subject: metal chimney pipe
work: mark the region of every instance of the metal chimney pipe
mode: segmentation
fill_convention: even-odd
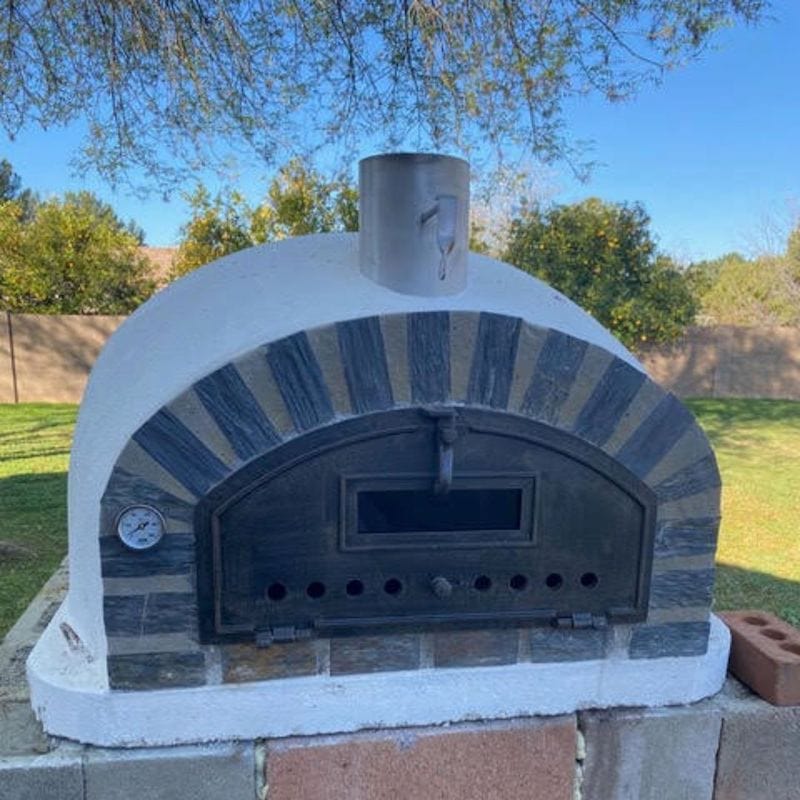
[[[468,247],[469,217],[469,163],[459,158],[427,153],[396,153],[369,157],[359,161],[359,215],[360,221],[359,260],[362,273],[383,286],[401,293],[420,296],[453,295],[465,290]]]

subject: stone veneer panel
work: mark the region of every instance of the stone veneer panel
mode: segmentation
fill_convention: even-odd
[[[603,375],[614,361],[613,355],[604,349],[590,345],[585,352],[578,372],[567,397],[560,409],[556,425],[559,429],[574,431],[578,417],[585,415],[588,402],[595,393]]]
[[[706,652],[710,626],[708,622],[677,622],[660,624],[639,626],[633,628],[629,652],[631,658],[654,658],[672,656],[687,656],[700,655]]]
[[[307,333],[308,339],[320,368],[332,402],[336,415],[347,416],[352,413],[352,408],[342,360],[337,328],[333,324],[312,330]],[[264,452],[264,447],[258,452]]]
[[[408,358],[408,371],[411,389],[411,402],[421,405],[446,402],[450,392],[450,326],[449,315],[445,312],[433,312],[431,313],[412,313],[407,316]]]
[[[691,414],[674,395],[667,395],[642,423],[616,454],[617,459],[637,475],[643,477],[649,473],[670,450],[689,427],[695,423]]]
[[[255,350],[236,360],[233,364],[265,415],[282,439],[295,434],[294,424],[286,407],[271,370],[266,368],[267,360],[267,347],[262,347]]]
[[[206,683],[205,659],[202,652],[190,651],[178,653],[160,652],[108,656],[109,679],[112,688],[124,690],[139,690],[202,685]]]
[[[394,403],[379,317],[372,317],[364,319],[344,322],[336,324],[344,371],[352,408],[355,414],[364,414],[393,407]]]
[[[236,683],[316,674],[319,670],[317,641],[300,641],[285,644],[279,647],[255,648],[250,645],[228,645],[221,647],[222,657],[223,681],[227,683]]]
[[[244,461],[280,443],[280,437],[237,370],[232,364],[228,364],[197,383],[196,392],[200,401],[230,443],[239,459]]]
[[[401,406],[408,405],[411,401],[411,387],[410,382],[411,356],[408,349],[409,328],[411,315],[391,315],[381,317],[380,321],[387,361],[387,366],[392,387],[392,394],[396,403]],[[449,382],[446,390],[449,394]]]
[[[223,462],[228,470],[235,468],[242,459],[235,451],[235,439],[231,436],[232,430],[223,435],[216,418],[211,415],[199,396],[201,388],[199,383],[193,391],[185,392],[166,407],[195,437],[202,440],[218,459]],[[212,380],[213,376],[209,376],[206,381]]]
[[[229,471],[225,464],[214,454],[213,450],[202,442],[168,409],[164,408],[158,412],[134,434],[133,438],[144,450],[180,483],[194,495],[202,496],[214,485],[226,477]]]
[[[620,359],[614,359],[608,366],[602,376],[596,384],[592,393],[579,413],[572,430],[577,436],[598,446],[603,446],[614,432],[645,379],[645,375]]]
[[[472,362],[467,390],[467,404],[472,405],[503,409],[507,407],[515,363],[521,320],[488,313],[481,313],[479,321],[476,344],[472,356]]]
[[[630,437],[644,419],[648,417],[664,396],[664,390],[656,384],[649,380],[645,380],[625,412],[619,420],[614,431],[604,443],[601,448],[610,455],[615,455],[618,450]]]
[[[517,346],[517,357],[514,367],[507,408],[511,413],[521,413],[521,406],[537,365],[540,352],[547,338],[547,331],[524,322],[521,326]]]
[[[519,631],[515,629],[487,629],[485,630],[439,632],[433,635],[433,655],[434,665],[438,667],[492,666],[515,663],[519,656]]]
[[[196,630],[196,622],[197,610],[194,593],[184,594],[159,592],[143,595],[116,595],[106,596],[104,602],[104,615],[107,636],[146,636],[151,634],[192,632]]]
[[[655,572],[651,584],[651,593],[650,608],[668,608],[686,606],[710,605],[712,595],[714,576],[714,569],[694,570],[676,569],[662,572]]]
[[[650,486],[657,486],[674,475],[681,470],[698,460],[698,454],[704,453],[709,449],[704,432],[697,425],[693,425],[681,435],[675,444],[647,475],[646,480]]]
[[[311,430],[332,420],[335,415],[328,388],[305,331],[294,335],[270,344],[267,350],[267,359],[275,382],[296,430],[301,431]]]
[[[655,491],[659,499],[650,623],[633,625],[627,652],[632,659],[704,653],[708,636],[707,614],[713,580],[712,562],[719,516],[719,474],[707,440],[682,404],[629,365],[594,346],[558,331],[541,329],[515,318],[486,313],[436,311],[345,321],[268,343],[205,376],[136,431],[115,467],[101,503],[101,554],[103,575],[109,582],[105,602],[107,631],[114,645],[108,663],[114,688],[143,688],[155,685],[196,685],[215,673],[204,658],[215,649],[193,645],[184,653],[173,651],[182,636],[191,644],[197,640],[193,519],[195,502],[238,468],[218,456],[232,453],[240,460],[258,457],[293,437],[358,413],[438,403],[507,410],[557,428],[607,452]],[[462,666],[602,658],[608,653],[611,631],[561,631],[539,628],[436,633],[429,637],[395,635],[317,642],[315,648],[276,646],[259,654],[247,645],[220,648],[224,681],[257,680],[329,669],[338,674],[426,666]],[[137,501],[159,507],[167,518],[167,535],[153,552],[129,553],[117,542],[113,528],[119,511]],[[212,437],[224,436],[227,444],[206,439],[195,421],[200,409],[213,423]],[[192,412],[191,429],[178,417]],[[140,648],[153,643],[150,662]]]
[[[584,629],[576,630],[541,628],[535,628],[523,633],[523,644],[520,655],[522,660],[536,662],[555,662],[600,659],[606,657],[609,647],[609,630]]]
[[[705,517],[707,518],[676,520],[662,520],[656,524],[655,555],[657,559],[661,557],[705,555],[711,555],[715,552],[719,526],[719,517]]]
[[[466,401],[471,375],[472,364],[478,335],[480,314],[475,312],[450,312],[450,357],[451,371],[450,400],[458,403]]]
[[[558,419],[561,407],[568,398],[588,346],[586,342],[555,331],[550,331],[539,353],[535,370],[520,407],[521,413],[542,422],[554,425]]]
[[[391,636],[375,636],[349,637],[330,640],[330,675],[364,673],[420,668],[421,654],[421,636],[417,634],[403,634]]]
[[[100,541],[100,548],[104,578],[149,578],[157,576],[189,575],[194,567],[195,559],[195,538],[193,534],[171,533],[165,536],[157,549],[143,552],[133,559],[130,552],[115,535],[103,536]]]

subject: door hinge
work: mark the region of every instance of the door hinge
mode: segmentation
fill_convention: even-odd
[[[297,628],[294,626],[277,626],[269,629],[257,631],[255,635],[255,642],[257,647],[268,647],[276,643],[286,643],[311,638],[312,632],[310,628]]]
[[[578,629],[586,629],[590,628],[599,629],[607,628],[608,622],[605,615],[594,615],[589,612],[575,612],[573,613],[556,617],[554,623],[557,628]]]

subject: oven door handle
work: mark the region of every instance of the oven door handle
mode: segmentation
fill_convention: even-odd
[[[436,494],[445,494],[449,492],[452,486],[454,469],[454,455],[453,446],[458,436],[456,424],[456,409],[426,409],[427,413],[436,419],[436,434],[438,467],[437,474],[433,487]]]

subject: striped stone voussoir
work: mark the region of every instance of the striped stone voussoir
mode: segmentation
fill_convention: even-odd
[[[193,520],[195,506],[206,493],[250,461],[296,437],[354,416],[412,406],[461,405],[503,411],[549,425],[607,453],[653,490],[658,500],[654,566],[648,622],[634,626],[628,645],[630,658],[701,654],[706,651],[719,507],[720,479],[712,449],[693,417],[678,399],[653,383],[644,373],[605,350],[557,330],[539,328],[518,318],[483,312],[437,311],[360,318],[299,332],[246,353],[196,382],[155,414],[134,433],[113,470],[101,503],[101,553],[111,684],[118,688],[143,688],[155,685],[194,685],[221,680],[226,649],[199,645],[194,587],[195,575]],[[542,632],[522,631],[504,650],[521,660],[596,658],[606,652],[605,635],[561,632],[558,641],[546,642]],[[165,539],[154,553],[128,558],[114,535],[115,518],[126,505],[143,502],[160,508],[168,523]],[[438,663],[427,633],[414,645],[405,634],[399,665],[409,662],[407,653],[433,652],[421,665]],[[355,643],[345,655],[337,644],[333,665],[358,663]],[[475,655],[482,645],[475,639],[468,650],[475,663],[491,663]],[[330,658],[318,658],[319,670],[330,670]]]

